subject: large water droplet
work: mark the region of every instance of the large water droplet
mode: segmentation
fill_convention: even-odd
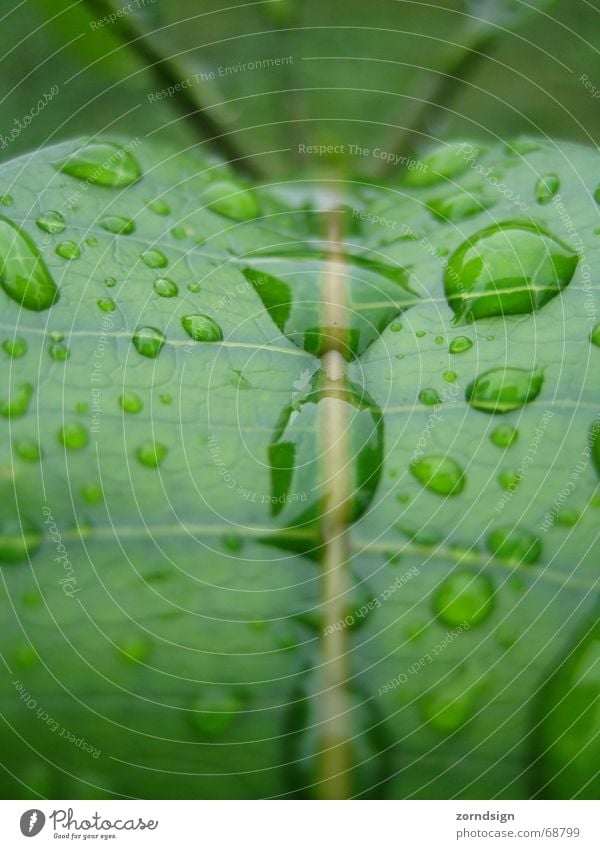
[[[516,368],[496,368],[485,372],[477,377],[466,389],[466,399],[472,407],[483,412],[504,414],[519,408],[536,399],[540,393],[544,382],[543,374],[539,371],[532,371]]]
[[[161,464],[165,458],[168,452],[167,446],[160,442],[152,441],[148,441],[137,447],[136,456],[139,462],[146,467],[155,468]]]
[[[488,534],[487,543],[489,551],[500,559],[520,564],[532,564],[538,561],[542,552],[541,540],[533,534],[517,526],[502,526],[494,529]]]
[[[22,561],[34,554],[41,544],[42,540],[42,534],[38,526],[27,520],[3,520],[0,524],[0,562],[9,564]]]
[[[66,224],[65,220],[61,213],[53,210],[42,213],[36,220],[37,226],[44,231],[51,234],[58,234],[64,231]]]
[[[481,623],[491,614],[494,606],[494,586],[488,575],[467,570],[455,572],[446,578],[434,594],[434,609],[437,616],[443,623],[451,627],[464,626],[471,627]]]
[[[208,208],[217,213],[231,219],[238,221],[245,221],[257,218],[260,213],[260,209],[256,195],[252,190],[244,188],[232,181],[223,180],[211,184],[203,193],[202,199]]]
[[[149,326],[143,327],[137,329],[132,338],[133,345],[140,355],[149,358],[157,358],[166,341],[165,337],[161,331],[154,327]]]
[[[0,285],[9,296],[25,308],[38,311],[48,309],[58,298],[58,290],[33,240],[23,231],[18,229],[8,220],[0,217]]]
[[[133,233],[135,230],[135,224],[132,220],[119,216],[108,216],[103,218],[99,222],[99,226],[108,232],[118,235],[127,235]]]
[[[443,455],[427,455],[411,461],[410,470],[414,477],[424,486],[431,491],[441,496],[457,495],[463,491],[465,482],[464,473],[460,466],[452,459]]]
[[[60,442],[69,450],[79,450],[84,448],[89,442],[89,434],[87,428],[79,422],[71,422],[66,424],[59,430],[58,437]]]
[[[0,402],[0,415],[6,418],[16,418],[25,415],[29,407],[30,402],[33,395],[33,386],[28,383],[21,383],[10,394],[8,400]]]
[[[531,313],[539,309],[559,294],[571,282],[579,257],[573,250],[541,229],[529,224],[508,222],[481,231],[465,241],[451,257],[444,273],[444,285],[449,304],[458,319],[468,322],[493,316]]]
[[[130,185],[141,177],[141,170],[137,161],[129,152],[115,144],[108,142],[92,142],[82,147],[62,161],[55,163],[58,170],[89,183],[110,187],[121,187]]]
[[[199,342],[216,342],[223,340],[223,334],[220,327],[210,316],[203,314],[186,315],[181,320],[182,326],[191,338]]]

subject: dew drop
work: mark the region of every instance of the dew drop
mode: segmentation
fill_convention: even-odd
[[[176,284],[168,278],[164,277],[156,279],[153,285],[154,290],[160,297],[171,298],[177,296],[178,292],[178,288]]]
[[[453,354],[463,353],[470,349],[473,345],[473,341],[469,337],[463,336],[456,336],[451,342],[449,346],[449,352]]]
[[[160,442],[150,441],[146,441],[137,448],[136,452],[136,456],[139,462],[143,465],[150,468],[156,468],[161,465],[168,452],[167,446]]]
[[[231,181],[219,181],[210,185],[203,193],[203,201],[209,209],[225,217],[238,221],[245,221],[257,218],[260,212],[258,201],[254,192]]]
[[[49,353],[52,359],[56,361],[63,361],[67,360],[70,356],[70,351],[67,345],[61,342],[56,343],[52,343],[49,348]]]
[[[489,317],[531,313],[539,309],[555,297],[571,282],[579,257],[566,245],[535,226],[509,222],[482,230],[463,243],[451,257],[444,273],[445,292],[456,319],[468,322]]]
[[[540,178],[536,185],[535,192],[536,199],[538,203],[544,205],[550,203],[560,188],[560,182],[558,177],[554,174],[547,174]]]
[[[20,337],[16,337],[12,338],[6,339],[2,342],[2,348],[7,355],[12,358],[15,359],[23,357],[27,353],[28,347],[26,341]]]
[[[181,322],[183,327],[190,337],[196,341],[201,342],[214,342],[221,341],[223,337],[222,331],[219,325],[210,317],[204,314],[196,314],[194,315],[188,315],[182,318]]]
[[[119,404],[123,411],[131,414],[135,414],[141,411],[143,407],[142,399],[135,392],[129,392],[119,396]]]
[[[188,283],[187,289],[192,293],[197,293],[201,291],[201,286],[199,282]]]
[[[590,341],[596,346],[600,347],[600,324],[597,324],[593,329],[590,337]]]
[[[419,399],[422,404],[429,406],[435,406],[440,403],[440,399],[439,395],[435,389],[431,388],[423,388],[419,393]]]
[[[424,719],[435,731],[446,735],[454,733],[466,723],[473,713],[475,697],[473,690],[459,688],[458,683],[453,682],[448,686],[437,689],[423,697],[420,703],[420,711]]]
[[[454,627],[461,625],[472,627],[481,623],[488,618],[494,608],[494,589],[492,581],[487,575],[466,570],[455,572],[445,579],[434,595],[434,611],[438,618],[447,626]]]
[[[36,223],[39,228],[45,232],[52,234],[58,234],[64,231],[66,224],[64,217],[59,212],[51,210],[41,214],[36,220]]]
[[[518,437],[518,430],[510,424],[502,424],[494,429],[490,436],[492,443],[498,447],[504,448],[509,447],[517,441]]]
[[[6,418],[16,418],[25,415],[29,407],[33,394],[33,386],[28,383],[22,383],[15,388],[10,394],[9,400],[0,402],[0,415]]]
[[[150,326],[146,327],[138,328],[132,337],[132,341],[134,346],[140,355],[149,358],[157,358],[166,341],[165,337],[159,329]]]
[[[20,562],[33,555],[40,546],[42,541],[42,533],[38,526],[26,520],[19,521],[3,520],[0,524],[0,562],[8,564]]]
[[[141,254],[140,258],[145,265],[150,268],[165,268],[168,264],[168,260],[164,253],[157,249],[149,249]]]
[[[41,460],[43,456],[43,452],[39,443],[31,439],[23,439],[15,442],[15,450],[18,456],[22,459],[29,462],[36,462]]]
[[[463,491],[465,482],[464,473],[460,466],[449,457],[441,455],[427,455],[411,461],[410,470],[414,477],[425,487],[436,494],[444,496],[457,495]]]
[[[123,148],[115,144],[106,142],[92,142],[82,147],[65,159],[54,164],[60,171],[92,184],[110,187],[120,187],[127,186],[137,181],[141,176],[141,170],[137,161],[130,153]]]
[[[102,488],[99,484],[86,484],[82,490],[82,496],[85,501],[90,504],[95,504],[99,503],[103,500],[104,496]]]
[[[8,220],[0,217],[0,285],[11,298],[25,308],[37,311],[48,309],[58,300],[58,290],[35,244],[25,232],[18,229]]]
[[[452,370],[448,370],[443,372],[442,377],[445,382],[453,383],[457,380],[458,376],[456,372]]]
[[[107,313],[114,312],[116,308],[116,304],[112,299],[108,298],[102,298],[97,301],[97,305],[102,311]]]
[[[490,552],[502,560],[526,564],[532,564],[538,561],[542,552],[542,547],[540,539],[531,533],[517,526],[506,526],[494,529],[487,535],[487,545]]]
[[[451,194],[448,196],[430,201],[427,206],[439,220],[453,222],[460,221],[478,214],[494,205],[495,201],[481,193],[474,191],[469,191],[465,189]]]
[[[148,208],[157,215],[166,216],[170,214],[170,209],[168,205],[164,200],[160,199],[156,199],[148,203]]]
[[[466,400],[477,410],[488,413],[504,414],[517,409],[536,399],[540,393],[544,381],[543,374],[539,371],[532,371],[516,368],[496,368],[485,372],[477,377],[468,387],[466,391]]]
[[[78,422],[71,422],[65,424],[58,432],[59,441],[69,450],[79,450],[84,448],[89,443],[89,435],[88,431],[84,425]]]
[[[102,218],[99,222],[99,226],[106,231],[116,235],[128,235],[136,231],[135,224],[132,220],[119,216],[109,216]]]
[[[109,288],[110,288],[114,287],[117,283],[117,279],[111,276],[106,278],[105,279],[105,285]]]
[[[55,249],[55,253],[59,256],[65,259],[70,260],[78,259],[81,255],[80,247],[74,242],[69,240],[67,240],[58,244]]]

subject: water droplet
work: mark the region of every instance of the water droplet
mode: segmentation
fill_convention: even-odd
[[[75,260],[81,256],[81,251],[79,246],[74,241],[67,240],[58,244],[55,249],[55,253],[62,258],[69,260]]]
[[[49,335],[52,341],[55,342],[60,342],[64,340],[64,333],[63,333],[59,331],[50,331]]]
[[[560,182],[558,177],[554,174],[547,174],[540,178],[536,185],[535,192],[536,199],[538,203],[544,205],[549,203],[557,193],[560,187]]]
[[[118,235],[127,235],[135,232],[135,224],[132,220],[119,216],[109,216],[102,218],[99,222],[99,226],[106,231]]]
[[[0,203],[4,206],[12,206],[14,202],[14,199],[9,195],[2,195],[0,198]]]
[[[29,462],[35,462],[41,460],[43,456],[43,452],[39,443],[31,439],[25,439],[15,442],[15,450],[18,456],[22,459]]]
[[[28,347],[25,339],[18,337],[5,339],[2,343],[2,348],[7,355],[12,358],[21,358],[27,353]]]
[[[160,199],[156,199],[148,203],[148,208],[153,212],[158,215],[165,216],[170,214],[170,209],[168,205],[164,200]]]
[[[563,508],[556,516],[555,520],[556,524],[565,527],[573,527],[581,520],[581,515],[579,511],[575,509],[571,509]]]
[[[543,374],[539,371],[532,371],[516,368],[496,368],[485,372],[477,377],[468,387],[466,391],[466,399],[474,408],[483,412],[503,414],[519,408],[536,399],[540,393],[544,382]]]
[[[168,278],[164,277],[156,279],[153,285],[154,290],[160,297],[171,298],[177,296],[178,292],[178,288],[176,284]]]
[[[463,470],[456,462],[447,456],[439,455],[427,455],[411,461],[410,470],[414,477],[425,487],[436,494],[446,496],[459,494],[463,491],[465,482]]]
[[[445,579],[434,595],[434,609],[437,616],[444,624],[453,628],[462,625],[472,627],[481,623],[488,618],[494,608],[494,586],[488,575],[467,570],[462,570],[455,572]]]
[[[589,445],[591,452],[592,460],[598,476],[600,476],[600,420],[596,420],[591,427],[589,437]]]
[[[497,527],[488,534],[487,543],[489,551],[500,559],[517,563],[532,564],[538,561],[542,552],[542,547],[540,539],[531,533],[517,526]]]
[[[509,447],[517,441],[518,437],[518,431],[514,426],[507,424],[503,424],[496,427],[490,436],[492,443],[500,448]]]
[[[223,337],[222,331],[218,324],[206,314],[196,314],[194,315],[188,315],[182,318],[181,322],[183,327],[190,337],[196,341],[201,342],[214,342],[221,341]]]
[[[100,484],[86,484],[82,490],[82,496],[85,501],[90,504],[95,504],[99,503],[103,500],[104,496],[102,488]]]
[[[221,539],[223,546],[225,549],[234,553],[240,551],[243,547],[244,541],[239,535],[235,534],[224,534]]]
[[[80,414],[83,415],[88,413],[90,408],[89,404],[86,402],[78,402],[75,406],[75,411]]]
[[[522,479],[522,474],[516,471],[508,471],[507,470],[500,472],[498,478],[498,482],[503,489],[510,492],[514,492]]]
[[[104,312],[110,313],[115,311],[116,307],[115,303],[112,299],[108,298],[102,298],[97,301],[98,307]]]
[[[426,331],[420,330],[415,332],[415,336],[418,338],[422,338],[426,336]]]
[[[117,283],[118,282],[116,278],[112,277],[107,277],[104,282],[107,287],[110,288],[114,287]]]
[[[17,521],[4,520],[0,521],[0,563],[13,563],[20,562],[32,556],[42,543],[42,533],[36,525],[26,520]]]
[[[457,222],[478,214],[494,205],[496,200],[475,190],[470,191],[465,189],[453,193],[448,196],[430,201],[428,207],[438,219],[444,221]]]
[[[172,397],[170,394],[166,393],[161,393],[160,398],[160,402],[164,405],[170,405],[172,402]]]
[[[194,283],[189,283],[187,286],[188,291],[192,293],[197,293],[201,291],[201,286],[199,282],[192,282]]]
[[[453,354],[463,353],[470,349],[473,345],[473,341],[469,337],[463,336],[456,336],[451,342],[449,346],[449,352]]]
[[[58,432],[59,441],[69,450],[79,450],[84,448],[89,443],[89,434],[85,426],[78,422],[71,422],[65,424]]]
[[[168,264],[168,260],[164,253],[157,249],[149,249],[141,254],[140,258],[145,265],[150,268],[165,268]]]
[[[473,157],[473,145],[466,145],[460,142],[454,142],[436,148],[421,160],[420,167],[406,172],[404,176],[404,182],[408,185],[418,187],[429,186],[457,176],[469,168]]]
[[[134,346],[140,355],[149,358],[157,358],[166,341],[165,337],[159,329],[150,326],[146,327],[138,328],[132,337],[132,341]]]
[[[590,337],[590,341],[596,346],[600,347],[600,324],[597,324],[593,329]]]
[[[30,237],[6,219],[0,217],[0,285],[11,298],[25,308],[37,311],[48,309],[58,300],[58,290],[36,246]]]
[[[132,414],[140,412],[144,406],[142,400],[135,392],[127,392],[119,397],[119,404],[125,413],[126,412]]]
[[[68,359],[70,355],[70,351],[67,345],[59,342],[60,343],[52,343],[49,348],[49,352],[52,359],[56,361],[64,361]]]
[[[84,146],[62,161],[55,163],[56,167],[62,172],[92,184],[110,187],[120,187],[127,186],[137,181],[141,176],[141,170],[136,160],[129,152],[115,144],[106,142],[92,142]]]
[[[193,712],[191,716],[195,728],[205,735],[213,737],[220,734],[229,728],[235,720],[238,712],[244,709],[245,701],[241,695],[222,691],[215,688],[214,691],[205,693],[194,701],[191,706]]]
[[[437,406],[440,402],[440,398],[436,390],[432,388],[423,388],[419,393],[419,399],[424,405],[431,406]]]
[[[533,225],[513,223],[509,222],[482,230],[464,242],[452,256],[445,270],[444,283],[449,305],[454,312],[456,319],[468,322],[489,317],[531,313],[541,308],[555,297],[571,282],[579,257],[566,245]]]
[[[402,329],[403,325],[399,322],[393,322],[390,326],[391,331],[395,333],[400,332]]]
[[[52,234],[58,234],[64,231],[66,224],[64,217],[59,212],[51,210],[41,214],[36,220],[36,223],[39,228],[45,232]]]
[[[425,721],[439,733],[448,735],[454,733],[466,723],[474,711],[475,693],[473,689],[464,689],[461,681],[453,681],[447,685],[436,689],[432,692],[427,693],[420,702],[420,711]]]
[[[256,195],[252,190],[244,188],[232,181],[219,181],[210,185],[203,193],[203,200],[207,207],[218,214],[237,221],[245,221],[257,218],[260,213],[260,209]]]
[[[89,237],[85,239],[85,243],[89,246],[92,247],[96,247],[98,244],[98,240],[94,237]]]
[[[137,447],[136,456],[139,462],[146,467],[155,468],[159,466],[165,458],[168,452],[167,446],[160,442],[148,441]]]
[[[151,646],[148,640],[141,637],[133,637],[118,644],[119,658],[128,663],[135,664],[144,663],[149,657],[151,650]]]
[[[16,418],[25,415],[29,407],[30,402],[33,395],[33,386],[28,383],[19,384],[11,393],[8,400],[0,402],[0,415],[6,418]]]

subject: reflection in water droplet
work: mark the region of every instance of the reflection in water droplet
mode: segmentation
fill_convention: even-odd
[[[168,260],[164,253],[157,249],[149,249],[141,254],[140,258],[145,265],[150,268],[165,268],[168,264]]]
[[[463,336],[456,336],[451,342],[449,346],[449,353],[456,354],[464,352],[470,349],[473,345],[473,341],[469,337]]]
[[[164,277],[156,279],[153,285],[154,290],[160,297],[171,298],[177,296],[178,292],[178,288],[176,284],[168,278]]]
[[[142,327],[137,329],[132,338],[133,345],[140,355],[149,358],[157,358],[166,340],[162,332],[158,328],[147,326],[149,327]]]
[[[71,422],[66,424],[59,430],[58,437],[60,442],[69,450],[79,450],[85,447],[89,441],[89,434],[85,426],[78,422]]]
[[[29,407],[33,394],[33,386],[28,383],[21,383],[10,392],[8,400],[0,402],[0,415],[6,418],[16,418],[25,415]]]
[[[488,618],[494,608],[494,586],[488,575],[467,570],[461,570],[453,573],[445,579],[434,594],[434,610],[437,617],[446,625],[453,627],[463,626],[472,627],[481,623]]]
[[[509,367],[492,369],[481,374],[468,387],[466,391],[466,399],[472,407],[483,412],[490,413],[504,414],[517,409],[536,399],[540,393],[543,385],[544,380],[542,372]]]
[[[507,424],[503,424],[496,427],[490,435],[491,442],[498,447],[509,447],[517,441],[518,437],[518,430],[514,426]]]
[[[542,547],[540,539],[531,533],[517,526],[506,526],[494,529],[487,535],[487,544],[489,551],[500,559],[517,563],[532,564],[538,561],[542,552]]]
[[[203,314],[196,314],[183,317],[181,321],[183,327],[189,336],[196,341],[201,342],[215,342],[223,340],[223,334],[220,327],[210,316]]]
[[[25,232],[20,230],[8,220],[0,217],[0,285],[11,298],[25,308],[37,311],[48,309],[58,300],[58,290],[34,242]]]
[[[443,455],[430,455],[417,458],[411,462],[410,470],[414,477],[424,486],[431,491],[442,496],[458,495],[463,491],[465,482],[464,473],[460,466],[452,459]]]
[[[2,343],[2,349],[8,356],[15,359],[23,357],[27,353],[28,347],[24,338],[17,337],[5,339]]]
[[[10,564],[20,562],[32,556],[40,546],[42,541],[42,533],[39,527],[26,519],[16,520],[7,519],[0,521],[0,563]]]
[[[44,231],[51,234],[58,234],[64,231],[66,224],[64,217],[59,212],[51,210],[41,214],[36,220],[37,226]]]
[[[78,259],[81,255],[81,251],[79,247],[74,241],[67,240],[58,244],[55,249],[55,253],[59,256],[65,259],[70,260]]]
[[[154,468],[158,467],[164,460],[168,452],[167,446],[160,442],[148,441],[138,447],[136,454],[138,460],[143,466]]]
[[[133,414],[140,412],[143,406],[142,399],[135,392],[127,392],[119,397],[119,404],[123,410],[125,412]]]
[[[256,195],[252,190],[244,188],[232,181],[218,181],[211,184],[203,193],[202,199],[206,206],[214,212],[236,221],[245,221],[257,218],[260,213],[260,209]]]
[[[115,144],[107,142],[94,142],[83,146],[65,159],[56,163],[56,167],[62,172],[92,184],[110,187],[121,187],[130,185],[141,177],[141,171],[138,162],[129,152]]]
[[[554,174],[546,174],[540,178],[536,185],[535,192],[536,199],[538,203],[544,205],[550,203],[560,188],[560,182],[558,177]]]
[[[456,319],[468,322],[489,317],[531,313],[541,308],[555,297],[571,282],[579,257],[572,249],[544,231],[532,225],[509,222],[482,230],[463,243],[451,257],[445,271],[444,283],[449,305],[455,313]]]

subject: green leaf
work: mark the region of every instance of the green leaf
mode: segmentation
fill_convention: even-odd
[[[595,264],[600,250],[594,194],[599,152],[570,145],[533,144],[472,154],[471,144],[435,151],[421,167],[428,179],[350,189],[323,207],[317,191],[240,184],[225,166],[155,145],[108,139],[67,143],[6,164],[0,171],[13,196],[0,253],[3,376],[1,429],[0,613],[7,673],[1,682],[3,793],[8,796],[177,798],[323,796],[506,798],[597,795],[597,748],[584,706],[598,697],[593,618],[597,603],[598,419]],[[579,720],[562,745],[563,687]],[[539,174],[556,176],[552,199],[538,189]],[[120,151],[117,170],[105,165],[110,151]],[[41,287],[48,298],[21,297]]]

